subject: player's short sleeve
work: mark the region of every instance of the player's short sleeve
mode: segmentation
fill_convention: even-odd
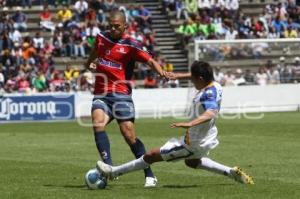
[[[137,44],[134,44],[133,51],[132,55],[134,60],[140,62],[145,63],[149,61],[151,57],[151,56],[147,51],[143,50],[141,45]]]
[[[218,99],[218,93],[216,89],[217,88],[211,87],[204,91],[204,92],[201,98],[200,97],[200,101],[205,111],[206,110],[219,110],[220,108],[220,99]]]

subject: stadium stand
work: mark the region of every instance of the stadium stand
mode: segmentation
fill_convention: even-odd
[[[227,1],[216,1],[213,5],[204,4],[212,1],[178,0],[152,0],[138,0],[133,3],[125,0],[116,2],[112,0],[89,0],[87,6],[79,6],[76,11],[75,1],[66,0],[38,1],[7,1],[1,0],[1,17],[0,26],[1,34],[0,45],[1,55],[0,78],[0,88],[6,92],[29,92],[81,90],[91,90],[92,75],[82,68],[83,64],[94,41],[93,36],[99,31],[105,29],[107,15],[111,9],[120,9],[125,11],[128,17],[129,27],[128,32],[134,37],[142,42],[167,71],[187,71],[188,59],[188,43],[192,43],[196,39],[279,38],[299,37],[299,8],[293,0],[284,1],[256,0],[248,0],[242,1],[230,0],[234,5],[224,4],[224,8],[217,6],[216,2],[222,3]],[[284,80],[278,82],[298,82],[298,76],[299,70],[296,66],[300,55],[299,48],[274,48],[261,52],[261,46],[249,53],[245,50],[244,56],[237,54],[234,50],[220,53],[213,57],[203,55],[206,60],[211,61],[212,65],[220,67],[221,73],[235,73],[235,77],[240,75],[236,71],[250,71],[252,76],[256,77],[258,68],[264,66],[272,60],[272,65],[280,65],[282,58],[289,65],[287,69],[278,68],[278,73],[291,73],[292,78],[288,81]],[[147,68],[141,64],[136,67],[135,78],[132,83],[137,87],[142,87],[144,80],[149,76]],[[158,87],[176,87],[179,83],[168,82],[158,79]],[[151,16],[149,20],[144,21],[140,13]],[[184,24],[190,25],[189,30],[180,27]],[[181,86],[185,86],[187,82],[180,82]],[[267,73],[270,69],[262,69]],[[243,60],[237,61],[237,56]],[[66,74],[72,74],[68,79]],[[226,62],[221,61],[226,57]],[[253,84],[258,84],[254,79]],[[202,2],[201,6],[198,2]]]
[[[181,37],[186,46],[193,44],[194,40],[219,40],[252,39],[268,39],[291,38],[298,38],[300,21],[299,18],[299,2],[291,0],[287,1],[275,1],[261,0],[237,1],[233,0],[229,1],[217,0],[219,1],[202,0],[196,1],[192,0],[180,1],[172,1],[164,0],[164,8],[168,14],[171,23],[176,31]],[[299,82],[297,72],[299,70],[296,66],[300,53],[298,43],[284,47],[280,45],[276,45],[268,46],[266,43],[262,42],[248,46],[244,44],[239,45],[219,45],[213,48],[207,48],[203,47],[201,55],[196,56],[211,62],[213,66],[218,66],[223,73],[235,73],[236,76],[241,76],[235,71],[251,71],[253,76],[260,76],[258,71],[262,66],[264,71],[268,72],[270,67],[280,74],[280,83],[284,83]],[[281,65],[280,59],[284,59],[288,69],[282,68],[274,68]],[[288,76],[294,76],[289,81],[281,80],[284,79],[285,73],[289,73]],[[256,80],[251,84],[258,84]],[[199,6],[195,10],[195,5]],[[194,51],[193,45],[191,48]]]

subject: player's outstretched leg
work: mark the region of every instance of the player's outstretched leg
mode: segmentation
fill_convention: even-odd
[[[155,149],[154,149],[149,152],[148,152],[143,156],[139,158],[126,163],[118,166],[112,166],[105,163],[101,161],[97,161],[96,168],[106,176],[110,178],[114,178],[121,175],[131,172],[144,169],[149,167],[152,163],[156,162],[163,161],[163,160],[160,154],[160,149],[159,148]]]
[[[199,169],[203,169],[208,171],[213,172],[218,174],[227,176],[233,179],[238,182],[242,183],[243,184],[254,184],[254,182],[251,176],[250,176],[244,172],[238,167],[234,167],[232,168],[219,163],[212,160],[206,157],[204,157],[200,159],[189,159],[185,160],[186,165],[192,168]]]

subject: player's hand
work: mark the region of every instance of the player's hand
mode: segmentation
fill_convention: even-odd
[[[168,79],[173,80],[177,79],[177,78],[176,74],[172,72],[168,72],[164,71],[165,73],[164,72],[164,77]]]
[[[161,77],[168,79],[169,79],[169,76],[167,71],[162,71]]]
[[[174,80],[177,78],[175,73],[171,72],[163,71],[162,77],[163,77],[169,80],[169,79]]]
[[[186,129],[192,127],[191,123],[187,122],[178,122],[180,123],[175,123],[171,124],[171,128],[185,128]]]
[[[172,80],[176,80],[178,78],[176,74],[177,73],[169,72],[168,72],[168,79]]]

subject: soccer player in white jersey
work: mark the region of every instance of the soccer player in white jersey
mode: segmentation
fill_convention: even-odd
[[[171,139],[161,147],[152,149],[141,157],[137,159],[118,166],[113,166],[106,164],[102,161],[98,161],[96,166],[98,170],[108,177],[113,178],[126,173],[147,168],[153,163],[163,161],[174,161],[184,159],[186,166],[196,169],[202,169],[219,174],[224,175],[243,184],[255,184],[252,178],[238,167],[229,167],[208,158],[209,151],[214,148],[219,144],[217,137],[218,131],[215,125],[216,117],[219,111],[222,98],[222,87],[216,82],[214,82],[213,71],[208,62],[196,61],[191,65],[191,73],[175,74],[176,78],[190,78],[198,92],[193,100],[192,108],[191,121],[170,124],[172,128],[182,128],[186,129],[185,135],[179,139],[173,138]]]

